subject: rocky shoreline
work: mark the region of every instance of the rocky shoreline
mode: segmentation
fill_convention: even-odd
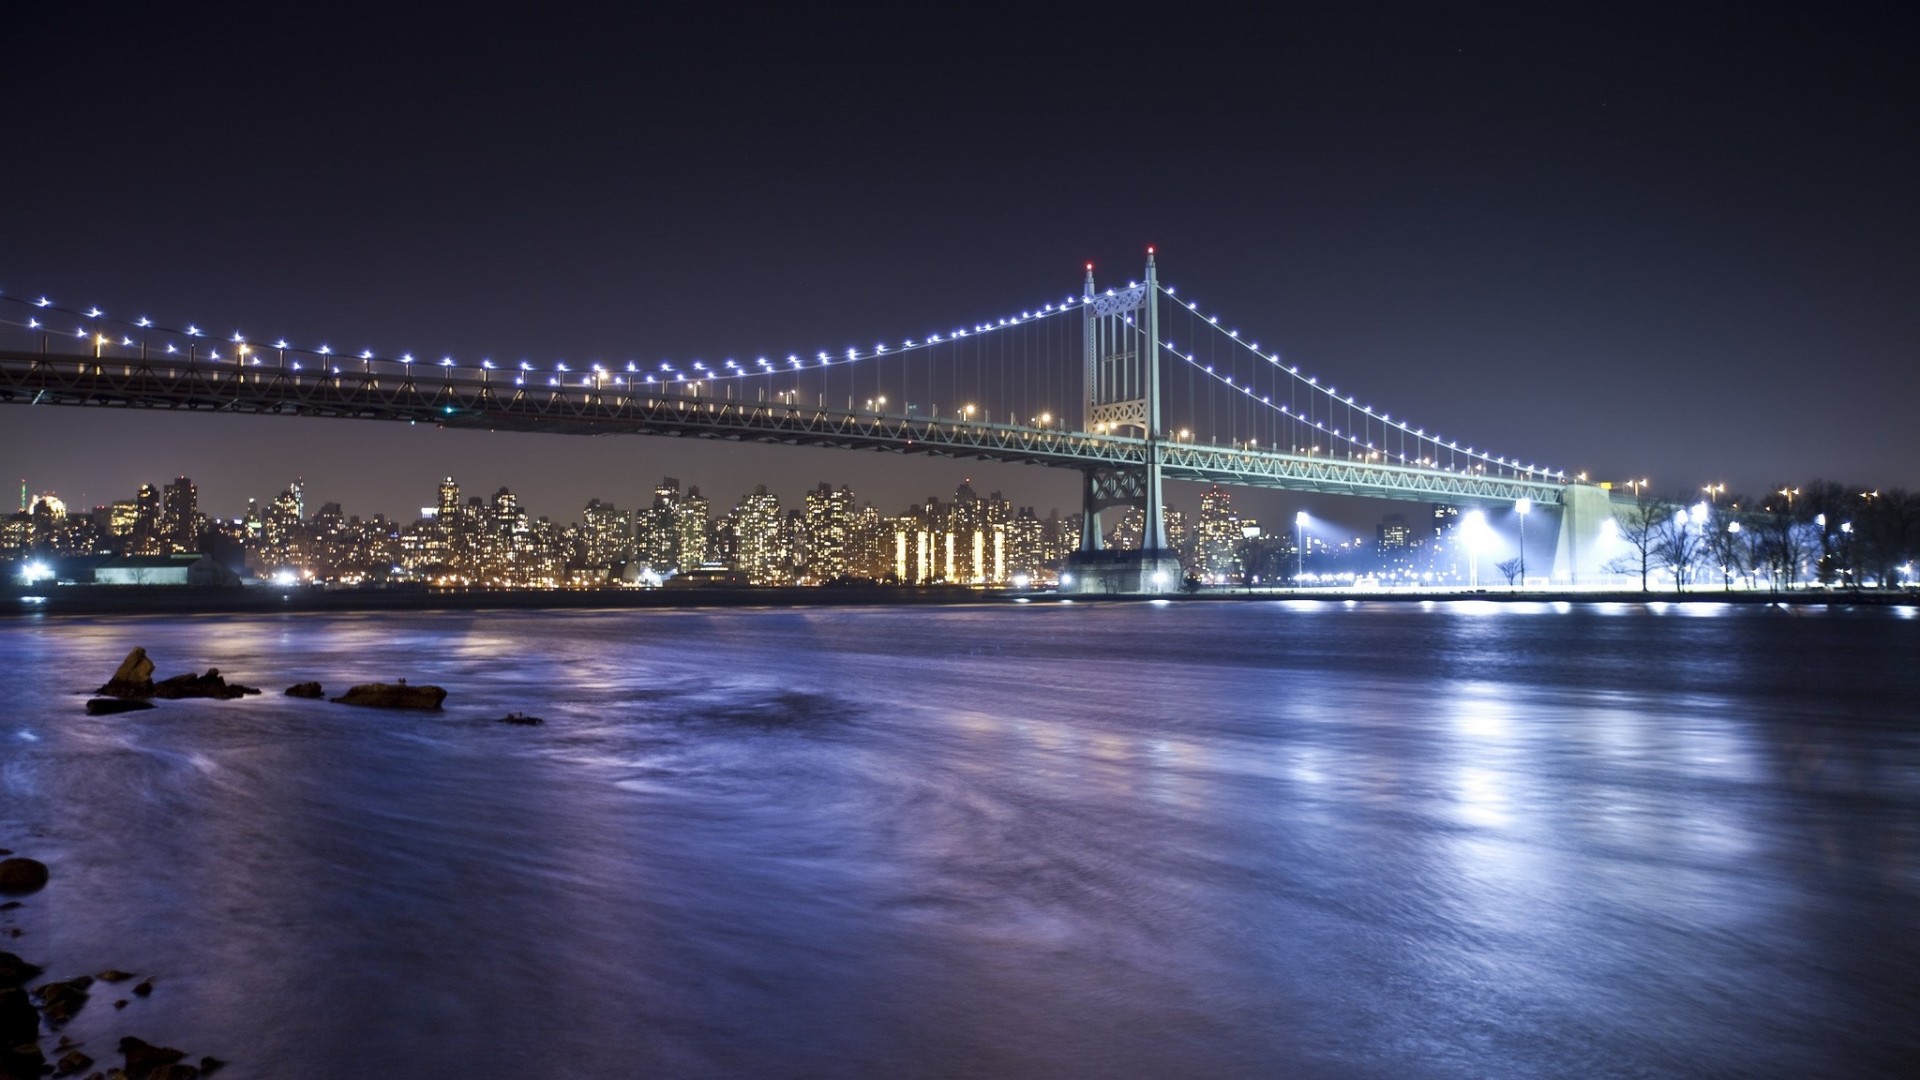
[[[115,969],[38,982],[46,969],[10,951],[0,950],[0,1080],[37,1080],[44,1075],[99,1080],[195,1080],[215,1074],[227,1062],[205,1055],[195,1064],[186,1064],[187,1052],[154,1044],[129,1034],[120,1037],[113,1050],[123,1058],[118,1068],[96,1069],[97,1060],[86,1046],[59,1031],[90,1003],[95,988],[112,987],[116,996],[120,986],[141,977],[135,973]],[[52,879],[47,865],[0,847],[0,931],[10,943],[24,934],[14,923],[20,909]],[[112,1001],[115,1011],[127,1009],[137,999],[146,999],[155,992],[156,977],[148,975]],[[57,1035],[57,1041],[49,1048],[41,1043]]]
[[[0,1080],[38,1080],[45,1075],[82,1080],[195,1080],[212,1075],[227,1063],[208,1055],[191,1064],[185,1051],[150,1043],[132,1034],[121,1035],[113,1050],[123,1059],[119,1067],[97,1067],[96,1054],[106,1055],[68,1037],[60,1031],[100,993],[113,995],[112,1006],[118,1012],[155,993],[156,977],[115,969],[44,980],[45,966],[0,949]],[[228,681],[216,668],[154,680],[155,666],[144,647],[135,647],[86,703],[87,713],[100,716],[155,708],[155,702],[188,699],[233,700],[262,694],[260,689]],[[402,680],[354,684],[345,693],[328,698],[321,683],[309,680],[288,685],[285,696],[371,708],[440,711],[447,696],[445,688]],[[47,864],[0,847],[0,939],[9,944],[25,935],[16,916],[52,879]],[[500,722],[520,726],[539,726],[544,720],[515,711]],[[120,987],[132,982],[122,997]]]

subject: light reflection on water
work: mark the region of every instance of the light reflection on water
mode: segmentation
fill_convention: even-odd
[[[68,1032],[104,1048],[126,1033],[236,1060],[230,1076],[334,1076],[358,1061],[393,1075],[1062,1075],[1424,1076],[1895,1075],[1911,1059],[1920,939],[1920,749],[1914,730],[1920,626],[1899,614],[1675,604],[1663,618],[1641,605],[1287,602],[909,609],[22,621],[0,624],[0,668],[17,674],[0,726],[0,843],[53,863],[55,883],[10,917],[26,934],[12,948],[64,975],[116,966],[161,975],[155,996],[116,1013],[98,996]],[[175,702],[125,717],[86,718],[77,696],[143,643],[166,673],[209,666],[270,693],[240,702]],[[403,716],[285,698],[278,689],[311,678],[335,687],[400,675],[451,689],[445,715]],[[539,729],[497,724],[512,709],[547,718]]]

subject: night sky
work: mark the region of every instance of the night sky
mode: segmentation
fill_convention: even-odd
[[[9,11],[0,68],[8,129],[0,292],[387,354],[673,358],[838,349],[1004,314],[1075,292],[1087,259],[1113,280],[1139,275],[1145,245],[1159,247],[1163,277],[1298,362],[1394,413],[1501,452],[1683,493],[1717,480],[1747,491],[1819,478],[1920,488],[1920,112],[1914,28],[1897,9],[1827,5],[1687,11],[1546,5],[1466,11],[1313,5],[1279,15],[1173,17],[1162,7],[976,9],[935,18],[904,4],[870,16],[712,6],[710,17],[647,5],[617,19],[387,7],[50,4]],[[509,484],[534,512],[572,520],[590,495],[633,506],[666,473],[701,486],[720,508],[765,481],[790,505],[817,481],[846,482],[889,514],[966,477],[1042,510],[1078,504],[1072,472],[818,450],[440,431],[377,423],[0,408],[0,465],[7,480],[90,506],[184,473],[198,481],[205,510],[229,515],[304,475],[309,499],[411,517],[449,472],[476,494]]]

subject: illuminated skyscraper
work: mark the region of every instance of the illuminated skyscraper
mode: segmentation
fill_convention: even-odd
[[[845,485],[835,491],[830,484],[822,483],[805,497],[804,562],[807,579],[816,585],[849,575],[856,522],[854,495]]]
[[[190,552],[198,550],[199,516],[197,505],[197,488],[189,478],[182,476],[165,487],[160,527],[164,543],[171,551]]]
[[[135,523],[129,553],[136,555],[152,555],[164,553],[164,539],[161,520],[161,495],[151,484],[143,484],[137,491],[135,499]]]
[[[1240,552],[1244,538],[1240,517],[1233,511],[1230,494],[1215,486],[1202,495],[1196,547],[1196,569],[1206,578],[1216,581],[1234,580],[1241,574]]]
[[[791,585],[788,555],[783,542],[784,517],[777,497],[769,493],[765,485],[758,485],[753,493],[742,497],[729,517],[734,546],[734,569],[742,572],[753,585]]]
[[[603,570],[625,561],[630,555],[632,548],[632,530],[629,516],[612,505],[596,498],[589,501],[584,510],[581,531],[582,558],[586,567],[593,570]]]

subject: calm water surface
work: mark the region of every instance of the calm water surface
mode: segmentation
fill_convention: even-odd
[[[123,1033],[235,1061],[224,1076],[874,1076],[1581,1077],[1909,1075],[1920,1039],[1920,620],[1911,609],[1270,603],[956,608],[11,620],[0,622],[0,844],[51,863],[54,883],[0,920],[24,935],[4,945],[62,976],[114,967],[159,976],[154,995],[115,1012],[104,989],[66,1030],[105,1062]],[[164,675],[212,665],[268,695],[92,719],[81,702],[133,645],[146,645]],[[279,696],[295,680],[347,683],[402,676],[451,690],[444,715],[386,713]],[[498,724],[510,709],[546,717],[539,729]]]

